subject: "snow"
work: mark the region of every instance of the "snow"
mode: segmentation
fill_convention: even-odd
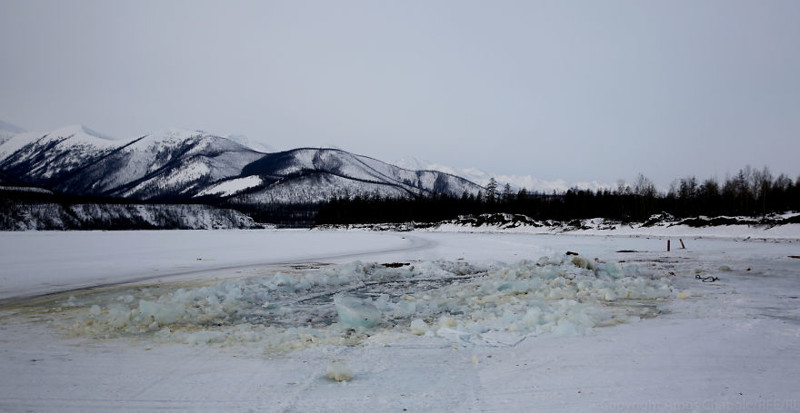
[[[424,160],[420,160],[413,157],[406,157],[391,163],[405,169],[438,171],[463,178],[483,186],[488,185],[490,179],[494,178],[500,187],[507,183],[512,187],[514,191],[524,188],[530,191],[536,191],[542,193],[565,192],[571,188],[586,189],[594,191],[613,188],[611,184],[594,181],[590,182],[576,182],[570,183],[562,179],[547,180],[527,175],[510,175],[490,173],[476,168],[456,168]]]
[[[349,192],[351,196],[371,196],[375,194],[391,197],[405,197],[412,193],[417,193],[420,189],[433,190],[435,181],[439,178],[450,195],[461,196],[464,192],[476,194],[481,187],[456,177],[427,171],[409,171],[371,158],[334,149],[318,149],[303,148],[290,151],[293,161],[274,171],[275,175],[284,176],[305,170],[321,170],[329,172],[320,179],[317,175],[305,177],[306,179],[288,179],[266,188],[253,196],[247,201],[270,202],[280,203],[302,199],[307,202],[316,202]]]
[[[480,189],[470,182],[466,182],[462,181],[454,175],[444,172],[444,174],[427,170],[412,170],[406,169],[393,165],[387,164],[369,157],[351,155],[355,162],[348,163],[351,167],[355,164],[361,164],[367,169],[363,170],[368,174],[364,178],[374,177],[373,179],[385,180],[405,186],[412,190],[419,187],[428,188],[434,188],[434,184],[437,179],[445,179],[448,183],[449,193],[454,196],[460,196],[465,192],[473,194],[477,194]],[[358,176],[358,171],[347,171],[354,176]]]
[[[181,145],[186,141],[199,139],[204,133],[200,131],[176,128],[165,128],[145,135],[142,139],[136,140],[129,145],[129,148],[141,151],[151,151],[155,148],[166,147],[173,147]]]
[[[0,191],[25,192],[36,193],[49,194],[53,194],[53,192],[49,190],[41,188],[36,187],[32,187],[12,186],[0,185]]]
[[[6,168],[26,172],[17,178],[33,182],[44,179],[55,179],[53,185],[62,192],[88,193],[144,199],[165,195],[171,196],[222,193],[236,195],[235,186],[246,183],[250,189],[258,182],[256,177],[224,184],[223,180],[239,178],[246,166],[264,157],[264,153],[254,151],[232,140],[197,131],[172,128],[126,140],[111,141],[79,124],[44,133],[25,133],[8,137],[0,135],[0,159]],[[317,202],[347,193],[353,196],[379,195],[393,197],[404,196],[421,191],[443,190],[454,196],[460,196],[465,192],[476,194],[481,187],[456,177],[427,171],[408,171],[370,158],[332,149],[315,149],[303,148],[276,155],[286,161],[281,170],[271,171],[275,178],[285,178],[245,199],[274,202]],[[323,170],[326,174],[312,174],[299,179],[292,179],[293,174],[314,169]],[[211,186],[224,185],[220,189]]]
[[[665,252],[663,238],[489,233],[318,231],[179,231],[32,233],[0,233],[0,290],[6,299],[0,308],[0,411],[355,411],[523,411],[534,407],[543,411],[797,411],[800,352],[799,274],[798,233],[785,239],[685,238],[686,248]],[[27,300],[20,297],[58,291],[66,292]],[[717,282],[701,282],[696,276],[718,276]],[[89,290],[67,291],[93,285],[107,285]]]
[[[125,143],[111,140],[81,125],[73,125],[44,133],[23,133],[14,136],[0,144],[0,160],[16,157],[15,162],[21,162],[35,157],[42,146],[54,143],[48,150],[52,153],[60,153],[59,157],[48,162],[40,163],[28,172],[29,176],[33,174],[46,178],[51,177],[58,173],[63,173],[84,163],[92,157],[100,157]]]
[[[275,149],[270,146],[260,142],[251,139],[244,135],[236,134],[229,134],[223,136],[223,137],[236,143],[258,152],[266,154],[267,153],[275,152]]]
[[[351,197],[367,194],[376,194],[385,198],[398,198],[407,196],[408,192],[399,187],[382,183],[367,183],[332,174],[324,175],[309,175],[280,182],[254,192],[242,195],[242,201],[250,203],[278,203],[291,204],[301,199],[307,202],[322,202],[344,194],[346,189]]]
[[[58,230],[104,228],[161,228],[206,229],[252,228],[260,226],[249,217],[235,210],[214,208],[206,205],[112,204],[80,204],[66,205],[51,203],[38,203],[34,204],[16,203],[0,212],[0,229],[21,231],[28,230]],[[35,192],[36,188],[21,188],[17,190],[29,189]],[[1,191],[9,187],[0,187]]]
[[[113,147],[118,146],[121,142],[112,140],[110,137],[99,133],[83,125],[77,124],[56,129],[47,133],[47,135],[56,138],[61,138],[70,137],[71,143],[82,143],[87,145]]]
[[[513,223],[496,225],[484,225],[476,227],[454,223],[446,223],[429,229],[427,231],[453,233],[503,233],[551,235],[560,234],[625,237],[657,237],[690,238],[696,237],[730,239],[734,238],[741,239],[751,238],[764,240],[785,239],[800,239],[800,224],[787,224],[774,226],[762,225],[727,225],[700,227],[693,227],[666,222],[646,228],[640,224],[621,224],[617,222],[608,222],[601,218],[581,220],[582,228],[576,228],[566,227],[560,222],[551,223],[530,221],[536,225],[518,225]],[[797,213],[787,213],[776,217],[782,218],[789,218],[798,215]],[[511,221],[508,215],[507,220]]]
[[[118,173],[112,175],[106,174],[102,184],[106,190],[116,188],[126,183],[141,180],[134,187],[123,191],[122,196],[142,196],[147,197],[166,188],[177,190],[183,188],[184,193],[195,189],[195,185],[188,184],[207,178],[212,182],[241,174],[243,166],[264,155],[250,150],[237,143],[224,139],[217,139],[202,132],[177,129],[166,129],[146,136],[126,147],[125,167],[119,169]],[[176,159],[177,156],[183,158],[182,164],[173,168],[152,174]],[[187,147],[186,151],[177,150],[182,147]]]
[[[264,181],[257,175],[250,176],[223,181],[204,190],[197,194],[196,196],[216,195],[223,196],[230,196],[250,188],[261,185]]]
[[[483,186],[487,185],[493,175],[476,168],[469,168],[459,169],[436,163],[426,160],[422,160],[412,157],[405,157],[391,163],[403,169],[414,170],[428,170],[444,172],[451,175],[458,176]]]
[[[160,181],[161,185],[168,187],[176,186],[199,179],[200,178],[211,173],[211,169],[204,163],[200,161],[194,161],[185,165],[185,167],[180,169],[175,170],[166,176]]]
[[[33,142],[37,139],[41,138],[42,134],[28,132],[14,135],[0,143],[0,160],[4,159],[25,146]]]

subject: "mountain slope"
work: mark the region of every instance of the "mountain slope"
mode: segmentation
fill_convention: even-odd
[[[172,129],[158,132],[128,141],[110,141],[81,126],[74,126],[43,134],[28,133],[17,135],[0,145],[0,170],[30,184],[47,186],[57,191],[76,194],[117,196],[144,199],[184,195],[192,195],[208,183],[240,174],[243,167],[264,155],[232,141],[201,132]]]
[[[139,198],[144,199],[171,196],[190,196],[202,190],[209,184],[219,180],[239,175],[245,165],[260,158],[262,154],[227,139],[199,132],[172,129],[141,137],[119,149],[116,153],[88,167],[84,174],[90,174],[99,178],[90,188],[80,187],[88,181],[80,178],[73,186],[71,182],[65,182],[64,191],[87,191],[114,196]]]
[[[378,195],[384,197],[404,197],[420,195],[442,194],[460,197],[463,193],[476,194],[483,188],[462,178],[435,171],[413,171],[397,167],[366,156],[357,155],[337,149],[323,149],[301,148],[288,151],[269,154],[245,167],[242,172],[242,176],[257,175],[264,181],[260,187],[250,190],[239,199],[254,202],[269,202],[284,203],[299,199],[305,202],[317,202],[337,196],[365,196]]]
[[[80,125],[74,125],[43,134],[31,133],[24,133],[13,136],[0,146],[0,169],[6,173],[32,184],[48,186],[54,186],[68,178],[82,167],[99,159],[116,149],[119,143],[104,138],[92,131]]]

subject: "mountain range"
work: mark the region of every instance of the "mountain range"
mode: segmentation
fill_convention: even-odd
[[[572,188],[584,189],[594,191],[614,188],[611,184],[595,181],[568,182],[563,179],[544,179],[535,177],[531,175],[513,175],[489,172],[476,168],[457,168],[411,157],[406,157],[392,162],[392,164],[408,169],[414,169],[433,170],[459,176],[482,186],[487,186],[493,177],[500,187],[508,183],[514,192],[524,188],[529,191],[534,191],[547,194],[555,192],[562,193]]]
[[[223,200],[243,204],[288,204],[321,202],[337,196],[359,196],[408,197],[418,195],[442,194],[459,197],[465,193],[475,194],[484,189],[479,185],[454,175],[438,171],[405,169],[368,157],[337,149],[302,148],[279,152],[265,153],[242,144],[243,139],[224,137],[193,130],[168,129],[127,140],[113,140],[81,125],[70,126],[44,133],[25,132],[6,123],[0,136],[0,185],[28,185],[68,194],[157,201],[170,200]]]

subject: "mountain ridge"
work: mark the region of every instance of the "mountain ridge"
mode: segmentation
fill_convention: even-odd
[[[250,203],[317,203],[341,196],[370,196],[411,197],[419,195],[445,194],[450,196],[475,195],[484,188],[463,178],[439,171],[409,170],[367,156],[354,154],[340,149],[303,147],[280,152],[264,153],[246,146],[233,139],[196,130],[170,128],[124,140],[114,140],[98,133],[83,125],[72,125],[44,133],[26,132],[14,135],[0,143],[0,173],[14,180],[68,194],[102,196],[141,200],[185,199],[228,200]]]

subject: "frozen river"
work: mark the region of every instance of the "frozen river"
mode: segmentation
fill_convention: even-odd
[[[0,270],[0,300],[126,282],[155,282],[168,280],[246,276],[256,270],[300,263],[344,263],[356,260],[390,261],[395,260],[453,260],[514,262],[524,259],[534,259],[570,250],[594,257],[625,258],[615,251],[630,250],[657,252],[665,250],[665,240],[657,237],[644,238],[560,235],[492,234],[477,234],[422,232],[396,233],[387,232],[286,230],[244,231],[227,231],[9,232],[0,234],[0,252],[3,264]],[[691,251],[705,250],[714,253],[747,256],[751,250],[762,252],[764,248],[753,248],[754,243],[741,243],[723,239],[687,240]],[[798,252],[792,243],[771,244],[769,250],[778,256]]]
[[[25,232],[0,234],[0,318],[0,411],[10,411],[452,411],[644,411],[800,411],[796,384],[800,378],[800,259],[800,242],[685,238],[686,248],[666,252],[666,238],[426,232],[295,231],[260,231]],[[326,377],[330,368],[343,370],[353,379],[339,383]],[[383,263],[409,263],[396,268],[384,267]]]

